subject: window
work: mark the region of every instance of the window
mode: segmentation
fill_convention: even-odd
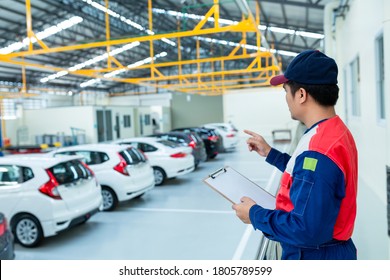
[[[125,150],[124,150],[119,153],[126,162],[127,164],[132,165],[138,164],[141,162],[145,162],[146,160],[145,158],[137,149],[133,148],[129,148]]]
[[[56,153],[56,157],[58,155],[76,155],[83,156],[83,162],[87,164],[88,165],[100,164],[109,160],[109,158],[107,154],[102,152],[90,151],[68,151],[64,152]]]
[[[359,61],[359,57],[356,57],[352,62],[350,65],[351,73],[351,88],[350,86],[351,94],[351,104],[352,108],[351,112],[353,116],[361,116],[360,92],[360,76]]]
[[[50,171],[54,176],[60,185],[64,184],[68,184],[77,181],[81,179],[86,179],[91,177],[92,176],[91,172],[84,167],[78,160],[72,160],[72,161],[61,163],[54,166],[49,169]]]
[[[174,142],[167,140],[161,140],[157,141],[157,142],[165,146],[172,148],[176,148],[180,146],[180,145]]]
[[[130,128],[131,126],[131,115],[125,115],[123,116],[124,120],[124,128]]]
[[[385,83],[384,78],[385,80],[384,69],[384,47],[383,34],[381,34],[376,40],[376,81],[377,97],[378,119],[383,121],[386,117],[385,116],[385,90],[384,85]]]
[[[13,165],[1,165],[0,168],[0,185],[7,186],[12,185],[16,185],[20,183],[23,183],[33,178],[34,176],[33,172],[30,168]]]
[[[157,148],[149,144],[145,143],[139,143],[139,149],[144,152],[153,152],[158,150]]]
[[[2,108],[3,112],[1,118],[4,119],[15,119],[16,117],[16,106],[14,100],[10,99],[2,99],[0,102],[2,102]]]
[[[151,123],[151,118],[150,114],[145,114],[144,118],[145,122],[145,125],[150,125]]]

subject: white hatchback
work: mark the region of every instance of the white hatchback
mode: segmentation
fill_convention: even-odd
[[[154,171],[155,185],[162,185],[167,178],[171,178],[189,173],[193,171],[195,167],[195,162],[191,148],[181,146],[173,142],[153,137],[138,137],[134,138],[123,139],[115,141],[115,143],[131,145],[139,149],[146,154]]]
[[[101,188],[92,171],[81,161],[79,156],[56,158],[46,157],[41,155],[33,156],[8,156],[0,158],[0,212],[3,212],[7,219],[17,242],[26,247],[35,247],[46,237],[55,235],[60,232],[73,226],[85,222],[94,214],[98,212],[102,205]]]
[[[222,136],[223,148],[225,151],[234,150],[239,142],[238,131],[232,124],[228,123],[209,123],[202,125],[206,128],[209,128],[216,129],[218,133]]]
[[[141,196],[155,187],[153,170],[145,156],[137,148],[115,144],[86,144],[60,148],[49,153],[55,156],[62,155],[79,155],[84,157],[84,162],[91,168],[102,188],[103,206],[103,211],[110,211],[116,208],[119,202],[126,201]]]

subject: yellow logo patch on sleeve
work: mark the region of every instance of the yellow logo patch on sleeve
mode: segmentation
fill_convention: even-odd
[[[308,170],[310,170],[314,172],[316,169],[316,167],[318,160],[314,158],[305,157],[304,159],[303,168],[303,169]]]

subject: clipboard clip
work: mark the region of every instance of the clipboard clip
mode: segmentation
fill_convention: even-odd
[[[214,179],[219,175],[226,172],[226,169],[227,168],[223,167],[219,169],[209,175],[209,177],[212,177],[210,178]]]

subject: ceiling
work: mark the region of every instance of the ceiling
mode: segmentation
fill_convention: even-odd
[[[107,58],[101,57],[108,51],[118,50],[118,54],[109,62],[112,69],[119,65],[151,64],[150,60],[145,62],[151,54],[156,55],[155,62],[166,62],[182,60],[188,60],[204,57],[229,56],[234,48],[229,42],[239,43],[242,38],[242,33],[228,32],[215,33],[203,36],[197,51],[195,36],[185,36],[180,39],[180,55],[178,45],[178,38],[173,38],[153,41],[153,49],[147,40],[142,41],[137,45],[119,52],[118,48],[125,44],[112,45],[109,49],[100,46],[88,48],[64,50],[16,57],[17,63],[10,63],[1,57],[1,51],[22,41],[27,37],[26,4],[24,0],[1,0],[0,7],[0,88],[7,88],[7,91],[22,91],[41,92],[54,90],[76,93],[86,90],[90,92],[124,93],[129,94],[147,92],[151,91],[144,84],[114,80],[98,80],[83,87],[83,83],[90,81],[91,77],[69,73],[62,73],[59,69],[70,69],[88,61],[88,65],[82,67],[95,70],[107,68]],[[153,18],[151,27],[149,20],[148,0],[107,0],[109,9],[115,13],[110,16],[109,28],[110,34],[106,33],[105,13],[96,6],[106,6],[105,0],[29,0],[31,5],[31,16],[32,30],[38,37],[38,33],[61,22],[66,28],[41,40],[45,45],[33,44],[33,50],[107,41],[108,36],[112,40],[147,37],[152,27],[154,34],[169,34],[181,31],[192,30],[201,20],[182,16],[186,14],[204,16],[213,4],[212,0],[157,0],[151,1],[153,9],[151,14]],[[251,15],[256,18],[256,6],[260,12],[261,45],[276,50],[275,56],[280,61],[283,69],[297,52],[307,49],[322,49],[324,6],[332,0],[219,0],[219,19],[239,22]],[[183,64],[182,69],[165,67],[155,71],[156,77],[166,75],[175,75],[179,73],[196,73],[221,64],[205,64],[200,69],[195,65]],[[146,68],[119,75],[127,79],[151,76],[151,70]],[[223,69],[239,69],[248,67],[243,60],[226,61]],[[256,46],[256,32],[248,33],[246,39],[248,45]],[[253,74],[241,73],[235,83],[244,83],[242,79],[251,78]],[[19,49],[13,49],[12,53],[28,51],[28,44]],[[211,27],[215,24],[209,20],[202,28]],[[157,93],[166,90],[165,88],[157,88]],[[309,32],[310,37],[298,31]],[[213,42],[204,39],[213,37]],[[169,78],[164,84],[170,84]],[[35,65],[43,65],[42,69]],[[62,22],[67,21],[67,26]]]

